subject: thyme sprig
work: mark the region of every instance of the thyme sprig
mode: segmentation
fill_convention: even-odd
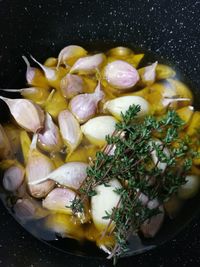
[[[122,114],[122,121],[116,124],[116,129],[113,135],[106,137],[107,145],[103,150],[97,153],[94,161],[87,169],[87,177],[79,190],[79,196],[72,203],[71,207],[74,213],[82,212],[84,208],[84,202],[87,198],[96,195],[95,189],[97,185],[103,184],[107,187],[110,180],[117,178],[124,187],[116,189],[116,193],[120,195],[120,200],[118,204],[110,213],[106,212],[104,219],[109,220],[108,226],[114,221],[115,226],[113,233],[115,237],[116,243],[108,258],[116,259],[128,250],[128,239],[130,234],[138,232],[143,222],[160,212],[158,208],[153,209],[149,209],[147,205],[143,205],[139,199],[141,193],[145,194],[149,200],[157,199],[162,203],[177,191],[180,186],[185,183],[185,179],[192,165],[192,159],[197,155],[191,148],[191,140],[186,135],[183,139],[180,134],[184,123],[174,110],[170,110],[163,117],[147,116],[141,119],[136,116],[140,110],[140,106],[132,105],[125,114]],[[152,156],[152,152],[156,153],[157,159],[157,163],[153,162]],[[108,153],[114,149],[114,153]],[[103,235],[108,234],[106,230]],[[161,168],[161,164],[166,167]]]

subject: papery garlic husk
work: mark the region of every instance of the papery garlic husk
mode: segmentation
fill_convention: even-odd
[[[24,56],[22,56],[22,57],[25,62],[27,66],[26,74],[26,78],[27,82],[29,85],[44,88],[49,88],[48,82],[47,81],[44,75],[41,70],[34,67],[31,67],[29,62],[27,58]]]
[[[3,187],[7,190],[13,192],[17,190],[21,185],[23,183],[24,179],[25,170],[24,169],[20,164],[17,164],[10,167],[4,172],[3,179]]]
[[[58,117],[58,121],[61,134],[62,138],[64,142],[68,147],[69,151],[69,154],[73,152],[77,147],[80,143],[82,139],[82,133],[80,127],[80,126],[77,120],[71,112],[67,110],[63,110],[65,111],[60,112]]]
[[[73,191],[69,189],[65,188],[56,188],[52,190],[42,202],[43,207],[52,211],[69,214],[72,214],[72,211],[70,207],[72,203],[76,196],[76,193]]]
[[[87,51],[83,48],[79,46],[75,45],[69,45],[61,50],[58,56],[58,59],[57,68],[62,64],[66,64],[64,65],[68,66],[69,62],[70,59],[74,59],[85,56],[87,53]]]
[[[105,56],[103,53],[99,53],[99,54],[89,56],[78,59],[72,67],[70,71],[70,73],[79,73],[80,75],[83,74],[93,74],[97,72],[97,71],[103,63],[104,62],[106,57]]]
[[[77,95],[78,94],[83,92],[83,79],[77,75],[69,74],[68,73],[65,77],[64,76],[60,82],[60,88],[62,93],[65,98],[69,99]]]
[[[110,113],[118,119],[122,119],[121,114],[122,112],[124,115],[131,105],[138,105],[140,106],[140,110],[137,114],[137,117],[142,117],[150,113],[150,106],[148,102],[143,98],[139,96],[121,96],[123,97],[119,97],[112,100],[107,101],[104,105],[104,110],[109,112]]]
[[[57,120],[57,118],[60,112],[66,109],[68,105],[66,100],[61,94],[59,91],[52,90],[49,96],[44,104],[44,108],[46,112],[47,112],[52,116],[54,120]]]
[[[136,69],[130,64],[125,61],[121,60],[117,60],[107,64],[104,70],[104,72],[105,78],[110,85],[118,89],[123,90],[132,88],[139,80],[139,75]]]
[[[11,150],[11,145],[7,136],[1,124],[0,125],[0,157],[1,161],[3,159],[11,158],[13,157],[12,148]]]
[[[100,82],[99,82],[93,94],[81,94],[77,96],[74,97],[69,104],[69,107],[74,116],[75,116],[80,123],[83,123],[89,119],[94,116],[97,110],[97,106],[99,101],[104,97],[104,94],[101,88]]]
[[[0,100],[1,99],[7,104],[12,115],[17,123],[23,128],[28,131],[35,133],[42,129],[43,128],[44,118],[44,113],[42,109],[36,104],[29,100],[23,99],[13,99],[7,98],[0,96]]]
[[[119,201],[120,201],[120,195],[115,192],[115,190],[120,188],[122,187],[120,183],[117,179],[113,179],[107,184],[110,186],[106,186],[102,184],[96,187],[95,190],[97,194],[91,198],[91,209],[92,219],[94,223],[96,228],[100,231],[104,231],[107,228],[110,221],[109,219],[105,219],[104,216],[106,216],[106,212],[111,213],[113,209],[117,206]],[[115,225],[113,221],[110,226],[107,230],[108,232],[112,230]]]
[[[31,146],[30,150],[26,167],[26,177],[28,185],[28,189],[29,189],[31,195],[36,198],[40,198],[44,197],[54,188],[55,184],[53,181],[49,180],[44,182],[37,185],[31,185],[31,182],[36,182],[50,173],[54,170],[54,166],[52,162],[49,158],[38,151],[36,147],[37,139],[37,135],[34,135]]]
[[[58,152],[62,149],[64,145],[62,140],[61,135],[58,128],[53,121],[51,117],[47,112],[46,114],[44,126],[44,127],[43,131],[38,134],[38,144],[41,149],[47,152]]]
[[[52,180],[59,184],[76,190],[79,189],[79,188],[87,176],[87,174],[86,170],[88,166],[88,164],[81,162],[70,162],[61,166],[45,176],[41,177],[41,178],[29,183],[30,184],[38,184],[43,182],[47,180]]]
[[[156,78],[156,68],[158,63],[156,60],[156,62],[148,66],[142,68],[138,70],[138,72],[140,76],[140,85],[144,86],[148,86],[154,83]]]
[[[86,138],[93,144],[101,147],[102,146],[106,144],[105,136],[109,135],[111,136],[115,130],[115,126],[117,122],[117,121],[114,117],[110,116],[100,116],[91,119],[81,126],[81,129]]]

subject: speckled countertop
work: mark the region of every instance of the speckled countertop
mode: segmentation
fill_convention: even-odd
[[[154,52],[175,64],[188,78],[192,83],[194,91],[198,91],[200,86],[200,1],[188,0],[126,0],[122,1],[118,0],[109,1],[95,0],[91,1],[87,0],[80,1],[72,0],[34,0],[0,0],[0,87],[14,87],[16,78],[25,69],[21,60],[21,54],[31,53],[35,56],[39,55],[41,59],[58,53],[59,49],[70,43],[82,44],[86,43],[92,48],[93,41],[107,44],[112,41],[118,44],[127,44],[131,43]],[[24,230],[8,213],[0,201],[0,267],[40,267],[101,266],[112,266],[108,262],[100,260],[82,258],[68,255],[51,248],[37,240]],[[183,267],[195,267],[200,266],[200,217],[197,217],[191,224],[174,239],[161,247],[147,253],[119,261],[119,266],[156,267]],[[22,86],[18,82],[16,86]]]

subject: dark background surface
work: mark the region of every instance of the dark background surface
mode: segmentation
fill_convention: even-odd
[[[36,1],[14,0],[10,1],[0,0],[0,87],[21,86],[17,78],[25,69],[20,55],[31,53],[42,61],[46,56],[56,55],[61,48],[71,43],[92,45],[94,41],[104,47],[112,41],[118,44],[133,44],[152,51],[174,63],[192,82],[194,91],[198,92],[200,84],[200,1],[187,0],[179,1],[166,0],[132,1],[103,1],[97,0],[91,1],[87,0],[73,1]],[[86,259],[67,255],[45,245],[23,230],[8,213],[0,201],[0,266],[7,267],[18,267],[90,266],[112,266],[107,262],[102,260]],[[197,217],[191,224],[174,239],[156,250],[120,261],[118,266],[142,266],[146,267],[183,266],[195,267],[200,265],[200,217]]]

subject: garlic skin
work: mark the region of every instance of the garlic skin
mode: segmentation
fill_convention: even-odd
[[[78,94],[83,92],[83,79],[77,75],[69,74],[68,73],[65,77],[64,76],[60,82],[60,85],[61,91],[64,97],[68,99],[69,99],[77,95]]]
[[[49,210],[62,213],[71,214],[72,214],[72,212],[71,208],[69,208],[72,202],[76,196],[76,193],[73,191],[69,189],[63,188],[54,188],[56,189],[52,190],[42,202],[43,207]]]
[[[64,145],[58,128],[54,123],[51,117],[47,112],[46,114],[44,126],[44,130],[38,134],[38,144],[41,149],[47,152],[58,152],[62,149]]]
[[[61,111],[58,116],[58,121],[61,134],[62,137],[64,142],[68,147],[69,149],[69,153],[73,152],[77,147],[80,143],[82,139],[82,134],[79,123],[71,112],[67,110],[63,110],[65,111]]]
[[[156,70],[158,62],[156,60],[156,62],[150,65],[145,67],[138,70],[141,80],[140,79],[140,84],[146,86],[152,85],[155,81],[156,77]]]
[[[72,67],[70,71],[70,73],[88,74],[92,74],[96,73],[97,69],[99,69],[99,68],[104,61],[105,59],[105,55],[102,53],[101,53],[94,55],[85,57],[78,59]]]
[[[139,75],[137,71],[133,66],[126,62],[122,60],[116,60],[106,65],[104,72],[105,78],[110,85],[118,89],[129,89],[133,87],[139,80]]]
[[[125,114],[125,113],[129,108],[132,105],[139,105],[141,109],[138,113],[137,116],[138,117],[142,117],[149,113],[150,111],[150,106],[148,102],[143,98],[139,96],[122,96],[106,102],[103,107],[104,111],[107,111],[120,120],[122,119],[121,114],[121,113]]]
[[[12,115],[17,123],[23,128],[28,131],[35,133],[39,131],[43,128],[44,118],[44,113],[42,109],[36,104],[35,105],[32,101],[25,99],[13,99],[7,98],[0,96],[0,99],[4,101],[7,105],[9,108]]]
[[[54,166],[51,160],[46,156],[39,152],[36,148],[37,139],[37,135],[36,134],[33,138],[30,150],[26,167],[26,177],[28,185],[28,189],[29,189],[31,195],[36,198],[40,198],[44,197],[54,188],[55,184],[53,181],[46,181],[43,183],[38,184],[40,185],[32,185],[31,182],[35,182],[44,177],[50,173],[54,170]]]
[[[88,120],[85,124],[81,126],[81,129],[83,133],[89,141],[93,144],[101,147],[102,146],[106,144],[106,142],[105,137],[108,135],[112,135],[115,130],[115,125],[117,122],[117,121],[114,117],[110,116],[101,116]]]
[[[81,94],[77,96],[74,97],[69,104],[69,107],[74,116],[75,116],[80,123],[83,123],[95,115],[97,108],[98,103],[104,96],[104,94],[101,88],[100,82],[99,82],[93,94]]]
[[[77,58],[85,56],[87,53],[87,51],[83,48],[81,46],[73,45],[69,45],[61,50],[58,56],[58,59],[57,68],[62,64],[66,64],[64,65],[68,66],[68,60],[72,59],[73,58]]]
[[[20,187],[24,180],[24,177],[25,171],[22,166],[18,165],[14,165],[16,166],[12,166],[5,171],[3,177],[3,187],[8,191],[14,192],[15,191]]]
[[[12,148],[11,150],[11,145],[2,125],[0,123],[0,157],[1,161],[3,159],[11,158],[13,157]]]
[[[52,180],[56,182],[61,185],[69,187],[69,188],[77,190],[81,185],[87,176],[87,174],[86,170],[88,166],[88,164],[81,162],[70,162],[61,166],[45,176],[41,177],[41,179],[37,179],[36,181],[30,182],[28,183],[31,185],[40,184],[40,183],[48,180]]]

